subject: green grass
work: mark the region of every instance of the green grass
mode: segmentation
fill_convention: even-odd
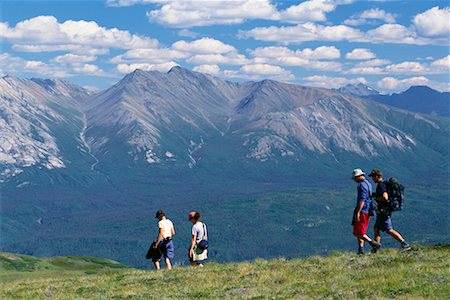
[[[22,280],[27,279],[63,277],[70,277],[74,275],[79,276],[93,274],[99,274],[113,270],[129,268],[129,267],[114,261],[107,259],[91,257],[73,256],[64,257],[38,258],[32,256],[6,253],[0,252],[0,282],[5,282],[13,280]]]
[[[18,273],[30,273],[29,269],[13,270],[1,269],[0,299],[45,299],[50,297],[56,299],[194,299],[199,298],[216,299],[220,298],[233,299],[344,299],[366,298],[371,299],[448,299],[450,294],[450,245],[432,247],[416,246],[412,251],[402,253],[395,249],[384,249],[375,255],[356,256],[352,253],[335,253],[327,257],[315,256],[303,259],[292,259],[256,260],[252,262],[219,264],[210,263],[201,268],[180,267],[170,271],[148,271],[122,268],[118,269],[111,268],[109,264],[97,266],[103,271],[95,274],[86,274],[86,266],[93,267],[98,261],[87,263],[85,258],[69,258],[69,261],[79,260],[78,269],[71,263],[62,266],[64,276],[41,276],[47,271],[35,266],[47,260],[31,259],[29,263],[34,266],[33,276],[23,277]],[[15,276],[3,276],[12,272]]]

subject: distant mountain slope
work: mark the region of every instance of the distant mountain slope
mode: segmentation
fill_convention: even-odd
[[[355,85],[349,84],[343,87],[334,90],[346,94],[350,94],[356,96],[364,97],[365,96],[370,96],[379,95],[380,93],[372,88],[368,86],[361,83],[359,83]]]
[[[414,86],[401,93],[389,95],[367,95],[367,98],[374,100],[381,103],[400,108],[409,110],[411,111],[439,116],[450,117],[450,92],[439,92],[426,86]]]

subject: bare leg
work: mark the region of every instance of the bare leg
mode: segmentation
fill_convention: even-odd
[[[358,237],[357,238],[358,240],[358,244],[360,248],[363,248],[364,246],[364,240],[362,238]]]
[[[402,237],[400,233],[392,229],[387,232],[389,234],[394,238],[401,243],[405,242],[404,241],[404,238]]]
[[[379,243],[381,242],[381,237],[379,228],[375,227],[374,228],[374,240]]]
[[[160,263],[161,262],[157,261],[153,263],[155,264],[154,265],[157,270],[160,270]]]
[[[368,236],[365,234],[364,235],[359,237],[359,239],[361,239],[369,243],[373,242],[372,241],[372,239]]]
[[[165,262],[168,270],[171,270],[172,268],[172,266],[169,258],[165,258]]]

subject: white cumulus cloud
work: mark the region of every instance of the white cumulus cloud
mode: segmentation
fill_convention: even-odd
[[[413,20],[414,25],[418,33],[423,36],[428,37],[433,37],[444,38],[448,39],[450,32],[450,8],[446,7],[441,9],[438,7],[434,7],[422,13],[415,16]]]
[[[418,38],[415,32],[411,29],[399,24],[384,24],[375,29],[368,31],[366,35],[366,41],[374,43],[393,43],[397,44],[401,43],[408,44],[426,44],[427,42]]]
[[[74,65],[74,71],[81,74],[91,75],[102,76],[106,75],[104,71],[99,68],[98,66],[91,64],[81,64],[79,65]]]
[[[224,43],[218,40],[211,38],[203,38],[191,42],[187,42],[183,40],[175,42],[172,46],[172,49],[179,51],[182,51],[199,54],[221,54],[231,52],[236,52],[236,49],[232,46]]]
[[[220,67],[217,65],[200,65],[193,68],[193,71],[210,74],[213,75],[219,75],[220,73]]]
[[[328,0],[312,0],[310,1],[305,1],[297,5],[293,5],[289,7],[285,10],[280,12],[280,19],[283,21],[293,23],[303,23],[309,21],[326,21],[326,13],[334,11],[336,7],[336,3],[332,1]]]
[[[367,84],[367,80],[363,77],[353,78],[352,79],[343,77],[334,77],[318,75],[313,76],[305,77],[303,79],[307,81],[307,85],[312,86],[321,87],[330,89],[335,88],[337,88],[350,84],[354,85],[360,83]]]
[[[167,62],[169,63],[155,64],[142,63],[126,64],[118,64],[116,68],[119,73],[130,73],[136,70],[136,69],[140,69],[144,71],[154,71],[154,70],[158,71],[165,72],[169,71],[172,67],[177,66],[178,66],[178,64],[174,62]]]
[[[233,53],[221,54],[200,54],[194,55],[187,59],[186,62],[194,64],[201,64],[212,65],[216,64],[223,65],[244,65],[251,62],[244,55],[232,52]]]
[[[61,24],[54,16],[39,16],[22,21],[11,27],[6,23],[0,23],[0,38],[8,41],[12,43],[15,50],[18,51],[21,45],[25,46],[22,50],[30,50],[33,52],[40,50],[50,51],[73,50],[73,46],[92,48],[99,48],[103,49],[107,48],[126,49],[155,47],[159,44],[157,40],[132,34],[126,31],[115,28],[106,28],[99,26],[95,21],[86,21],[82,20],[78,21],[68,20]]]
[[[370,60],[364,61],[357,63],[355,67],[359,68],[370,67],[377,67],[386,65],[391,63],[391,61],[386,59],[374,59]]]
[[[450,72],[450,55],[447,56],[437,60],[433,61],[430,65],[433,70],[437,71],[442,70],[440,71]]]
[[[385,91],[395,91],[404,90],[410,87],[410,86],[423,85],[428,85],[430,84],[430,80],[423,76],[419,76],[421,77],[413,77],[405,79],[401,79],[401,80],[391,77],[386,77],[377,82],[377,86]]]
[[[98,58],[95,56],[80,55],[69,53],[67,54],[58,56],[51,60],[58,63],[85,63],[94,61]]]
[[[129,50],[122,54],[115,56],[109,62],[118,64],[121,63],[138,63],[157,64],[166,63],[175,60],[184,59],[189,57],[189,53],[185,53],[180,51],[164,48],[156,48],[140,49],[141,48]]]
[[[417,62],[401,62],[403,63],[388,65],[385,69],[387,73],[398,74],[410,74],[414,73],[423,74],[428,73],[428,69],[427,66],[421,63]]]
[[[197,26],[206,26],[222,24],[240,24],[249,19],[268,19],[270,20],[278,18],[278,13],[276,7],[268,0],[229,0],[201,1],[195,0],[191,1],[174,0],[170,1],[151,1],[159,3],[162,7],[150,11],[146,14],[150,21],[171,27],[182,28],[187,28]]]
[[[309,41],[334,41],[357,40],[361,39],[364,35],[363,32],[345,25],[329,26],[320,25],[309,22],[307,23],[301,24],[294,26],[283,26],[279,27],[275,26],[265,27],[257,27],[248,31],[242,31],[239,33],[240,37],[247,38],[255,38],[253,39],[269,42],[276,42],[284,44],[298,44]]]
[[[338,59],[340,56],[340,50],[333,46],[321,46],[315,49],[307,48],[303,49],[299,49],[294,51],[286,47],[272,46],[268,47],[260,47],[253,50],[249,52],[256,57],[274,58],[281,57],[296,57],[306,59],[312,59],[316,60],[323,59]]]
[[[357,26],[366,24],[371,22],[371,20],[378,20],[383,21],[386,23],[395,23],[396,19],[396,15],[394,14],[388,13],[385,11],[378,8],[374,8],[362,12],[362,13],[355,15],[348,19],[344,21],[344,24],[353,26]]]
[[[367,60],[372,59],[376,57],[376,55],[368,49],[364,48],[356,48],[350,52],[346,54],[346,58],[348,59],[355,60]]]
[[[295,50],[295,51],[286,47],[274,46],[268,47],[260,47],[250,51],[250,55],[254,56],[253,61],[256,63],[265,63],[277,65],[302,67],[309,69],[336,71],[341,70],[341,64],[337,62],[327,61],[320,61],[320,59],[329,60],[338,59],[340,56],[340,50],[333,46],[321,46],[315,49],[308,48]]]
[[[335,10],[338,5],[349,4],[354,0],[313,0],[303,1],[298,4],[294,4],[282,10],[278,10],[275,3],[269,0],[212,0],[214,1],[195,0],[107,0],[107,4],[111,6],[129,6],[139,4],[156,4],[160,7],[147,12],[149,20],[169,27],[188,28],[198,26],[225,25],[240,24],[248,20],[256,19],[277,21],[293,23],[303,23],[309,21],[326,21],[326,14]]]
[[[294,75],[290,71],[278,66],[266,64],[252,64],[243,66],[238,70],[224,70],[223,75],[224,77],[233,78],[241,78],[250,80],[273,79],[273,80],[288,81],[294,79]]]
[[[2,53],[0,56],[0,69],[3,73],[10,74],[15,74],[32,73],[37,74],[40,76],[46,76],[60,78],[68,77],[74,75],[64,68],[61,68],[60,66],[48,64],[41,61],[31,60],[26,60],[20,57],[10,55],[9,53]]]

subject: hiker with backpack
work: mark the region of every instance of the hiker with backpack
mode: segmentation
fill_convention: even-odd
[[[372,186],[369,181],[366,180],[365,173],[360,169],[358,168],[353,170],[352,174],[352,178],[357,184],[357,198],[356,207],[355,207],[352,221],[353,229],[353,235],[357,238],[358,244],[358,250],[357,254],[360,255],[364,254],[364,243],[368,242],[371,246],[374,252],[381,246],[377,241],[373,240],[366,234],[368,227],[370,219],[369,212],[371,206],[372,190]]]
[[[158,220],[158,226],[159,230],[157,240],[152,244],[153,250],[152,256],[152,260],[156,269],[160,270],[161,266],[160,264],[161,256],[163,256],[168,270],[172,269],[172,267],[170,259],[174,259],[174,246],[172,240],[172,238],[175,234],[173,223],[168,219],[167,220],[165,213],[161,210],[157,210],[155,218],[159,219]]]
[[[399,242],[403,251],[407,251],[411,249],[410,244],[406,242],[400,233],[393,229],[391,214],[393,210],[401,210],[402,199],[400,198],[400,203],[395,203],[394,195],[401,195],[403,187],[397,182],[391,185],[387,183],[394,181],[396,179],[391,179],[387,182],[383,181],[382,172],[378,169],[374,169],[369,175],[372,179],[374,183],[377,183],[376,191],[374,195],[377,204],[376,215],[376,222],[374,228],[374,238],[379,244],[381,241],[380,231],[386,232]],[[373,252],[376,253],[378,249],[373,248]],[[390,189],[389,186],[393,186]]]
[[[193,223],[191,244],[189,250],[189,260],[191,266],[203,266],[207,259],[208,247],[208,238],[206,226],[200,219],[200,212],[190,212],[188,215],[188,219]]]

